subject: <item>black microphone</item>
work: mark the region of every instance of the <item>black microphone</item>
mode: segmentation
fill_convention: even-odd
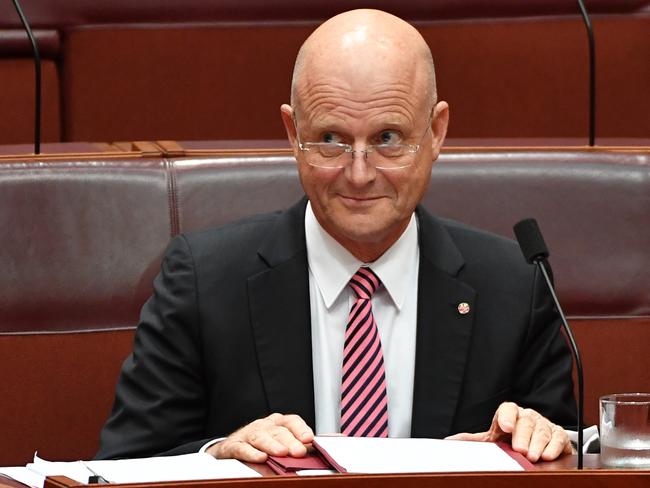
[[[584,382],[582,364],[579,351],[570,328],[555,292],[551,279],[547,270],[549,253],[536,220],[528,218],[518,222],[514,227],[514,232],[523,254],[527,262],[538,266],[545,280],[559,315],[575,359],[578,381],[577,429],[578,433],[578,469],[583,469],[583,442]]]
[[[582,0],[577,0],[585,26],[587,32],[589,49],[589,146],[594,146],[595,142],[595,121],[596,99],[596,77],[595,66],[596,62],[595,53],[595,41],[592,26],[588,12]]]
[[[23,12],[18,0],[13,0],[15,8],[31,43],[34,56],[35,68],[35,108],[34,131],[34,154],[40,154],[41,130],[41,59],[37,43],[30,26]]]

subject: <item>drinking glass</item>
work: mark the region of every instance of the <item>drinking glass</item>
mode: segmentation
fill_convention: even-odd
[[[623,393],[604,396],[600,398],[600,427],[601,461],[604,466],[619,468],[650,468],[650,393]]]

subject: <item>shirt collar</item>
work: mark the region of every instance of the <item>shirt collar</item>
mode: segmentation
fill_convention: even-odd
[[[364,263],[360,261],[325,231],[318,222],[313,212],[310,201],[308,202],[305,214],[305,233],[309,267],[328,310],[340,294],[346,287],[351,278],[361,266],[368,265],[376,273],[399,311],[407,297],[409,281],[408,277],[417,272],[417,268],[419,260],[418,233],[415,216],[412,215],[407,227],[398,240],[378,259],[372,263]]]

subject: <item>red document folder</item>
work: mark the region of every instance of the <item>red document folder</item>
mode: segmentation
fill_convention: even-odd
[[[295,475],[298,470],[323,470],[334,469],[328,462],[324,460],[318,452],[314,451],[307,454],[305,457],[299,458],[284,456],[269,456],[267,460],[267,464],[276,474],[283,475]]]
[[[535,468],[534,466],[524,455],[513,450],[510,444],[506,442],[496,442],[497,445],[512,458],[521,466],[526,470],[534,470]]]
[[[313,443],[314,450],[301,458],[269,456],[267,463],[272,470],[278,474],[283,475],[295,475],[296,471],[305,470],[333,470],[339,473],[347,473],[346,468],[340,464],[315,439]],[[510,445],[505,442],[497,442],[496,444],[525,470],[533,470],[535,466],[520,453],[513,451]]]

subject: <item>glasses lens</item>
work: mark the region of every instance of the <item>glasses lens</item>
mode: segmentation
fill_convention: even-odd
[[[409,145],[377,145],[372,147],[372,151],[368,151],[368,159],[371,164],[378,168],[387,169],[407,167],[412,164],[414,160],[415,153]]]
[[[313,166],[328,167],[342,167],[345,165],[346,149],[345,145],[322,143],[306,143],[305,145],[308,150],[305,154],[307,162]]]
[[[408,147],[404,145],[377,145],[373,148],[379,155],[385,158],[397,158],[403,156],[408,153]]]
[[[317,153],[323,158],[335,158],[339,157],[344,154],[345,150],[345,146],[340,145],[336,144],[330,144],[325,143],[317,145]]]

